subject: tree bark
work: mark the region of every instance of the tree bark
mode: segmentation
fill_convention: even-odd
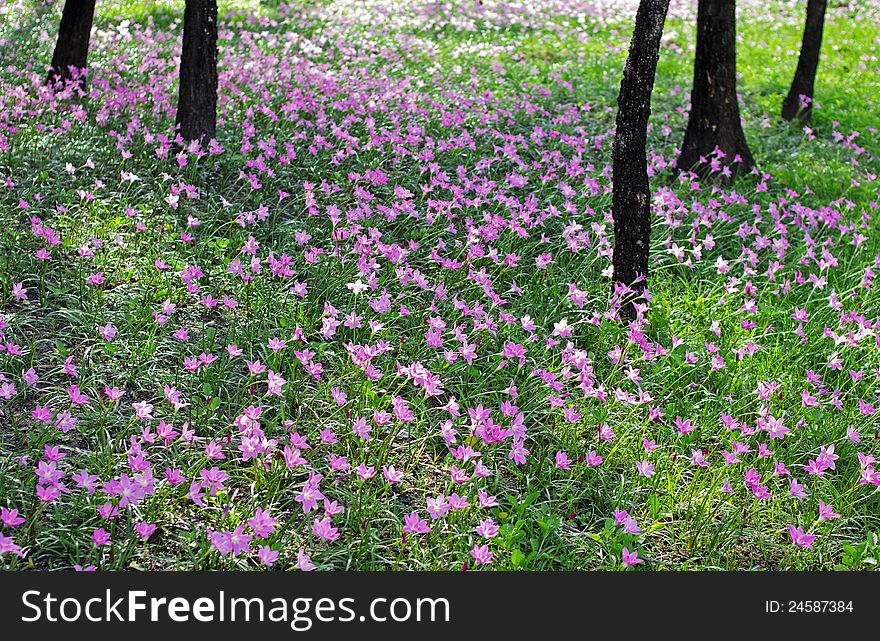
[[[51,68],[47,77],[47,83],[53,83],[62,80],[68,80],[72,78],[71,67],[82,69],[87,67],[87,57],[95,7],[95,0],[66,0],[64,5],[57,39],[51,63]]]
[[[218,79],[217,68],[217,17],[218,13],[216,0],[186,0],[184,14],[184,24],[183,43],[179,75],[180,83],[176,122],[179,126],[181,135],[186,141],[201,140],[208,140],[216,136],[216,114]]]
[[[805,121],[811,118],[815,79],[819,61],[826,9],[827,0],[808,0],[806,20],[802,44],[797,67],[790,90],[782,105],[782,117],[788,122],[798,116]],[[805,107],[801,107],[801,94],[809,99]]]
[[[618,291],[622,286],[633,291],[622,296],[621,317],[631,319],[635,317],[634,304],[642,298],[646,284],[651,227],[650,212],[650,195],[646,152],[647,130],[661,37],[670,0],[641,0],[636,15],[634,30],[620,88],[613,153],[613,179],[612,208],[615,242],[612,259],[613,269],[613,287]]]
[[[728,167],[732,176],[749,172],[755,165],[742,128],[736,87],[735,22],[735,0],[699,0],[698,9],[696,46],[690,116],[676,168],[681,171],[693,171],[704,177]],[[716,147],[722,154],[714,157],[717,167],[710,166]]]

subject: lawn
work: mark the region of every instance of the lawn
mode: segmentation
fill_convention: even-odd
[[[649,171],[654,189],[649,309],[644,322],[622,323],[610,313],[611,155],[617,94],[637,3],[630,0],[510,0],[261,2],[220,2],[220,99],[217,141],[206,148],[176,145],[173,133],[183,2],[97,2],[87,89],[51,93],[44,85],[62,2],[0,1],[0,565],[4,569],[624,570],[873,569],[880,560],[880,418],[880,210],[880,2],[829,2],[813,119],[808,125],[784,123],[778,114],[796,63],[803,23],[803,3],[739,1],[737,53],[743,124],[759,170],[726,186],[697,182],[672,170],[686,123],[693,60],[695,3],[674,0],[666,23],[649,134]]]

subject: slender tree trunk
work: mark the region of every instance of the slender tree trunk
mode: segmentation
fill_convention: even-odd
[[[59,80],[71,80],[71,67],[78,68],[86,68],[91,29],[95,7],[95,0],[66,0],[64,6],[57,39],[51,63],[51,68],[47,77],[47,83],[53,83]]]
[[[677,166],[680,171],[694,171],[704,177],[727,166],[732,175],[748,173],[755,165],[742,128],[736,88],[735,23],[735,0],[698,0],[697,31],[693,86],[689,119]],[[713,158],[718,166],[714,170],[711,164]],[[717,147],[721,153],[717,156],[712,156]]]
[[[799,115],[802,120],[809,120],[812,113],[812,106],[815,78],[820,57],[820,53],[827,2],[823,0],[808,0],[806,20],[802,44],[797,67],[790,90],[782,106],[782,117],[789,121]],[[804,95],[808,100],[806,106],[802,108],[800,96]]]
[[[198,140],[206,140],[216,137],[216,114],[218,79],[217,70],[217,17],[218,13],[216,0],[185,0],[183,44],[179,75],[180,81],[176,122],[180,127],[181,136],[187,141]]]
[[[641,0],[636,15],[634,30],[620,88],[613,153],[613,182],[612,205],[615,241],[613,256],[613,286],[618,290],[622,288],[634,290],[623,296],[621,311],[622,317],[631,319],[635,317],[634,303],[641,299],[646,284],[651,227],[650,212],[650,195],[646,152],[647,130],[661,37],[670,0]]]

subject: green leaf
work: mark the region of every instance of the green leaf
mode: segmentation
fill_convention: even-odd
[[[522,566],[526,558],[523,552],[519,548],[515,548],[512,552],[511,557],[511,562],[513,566],[518,567]]]
[[[656,494],[652,493],[648,498],[647,504],[651,515],[655,519],[659,513],[660,509],[659,500]]]
[[[683,345],[682,344],[668,354],[676,364],[680,365],[684,363],[684,354],[687,348]]]

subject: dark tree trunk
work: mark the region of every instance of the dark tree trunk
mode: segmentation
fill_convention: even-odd
[[[782,106],[782,117],[789,121],[799,115],[802,120],[807,120],[811,117],[815,78],[820,57],[820,54],[827,0],[808,0],[806,20],[802,44],[797,67],[790,90]],[[801,107],[801,95],[806,96],[808,100],[806,107]]]
[[[218,80],[217,69],[217,17],[218,13],[216,0],[185,0],[183,43],[179,76],[180,82],[176,122],[180,127],[180,134],[186,141],[207,140],[216,137],[216,113]]]
[[[647,129],[661,37],[670,0],[641,0],[636,15],[634,30],[620,88],[613,153],[613,179],[612,210],[615,240],[613,255],[613,285],[617,290],[622,286],[634,290],[622,297],[621,317],[631,319],[635,317],[634,303],[641,299],[646,284],[651,226],[650,215],[650,195],[646,153]]]
[[[718,148],[723,153],[718,168],[729,167],[731,175],[749,172],[754,166],[754,160],[748,146],[742,127],[736,89],[735,22],[735,0],[698,0],[697,31],[693,86],[689,119],[677,166],[680,171],[693,171],[702,176],[714,173],[710,164],[714,150]]]
[[[57,39],[47,80],[48,83],[72,79],[71,68],[85,68],[87,64],[87,57],[96,0],[66,0],[64,6]]]

